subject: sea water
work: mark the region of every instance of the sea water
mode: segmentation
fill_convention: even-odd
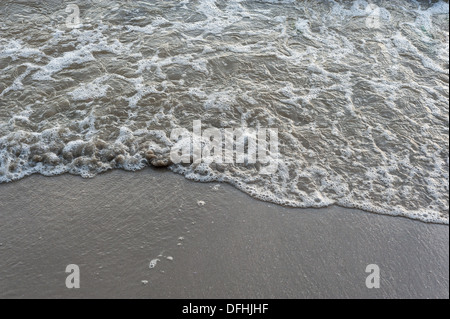
[[[69,173],[89,177],[111,169],[140,170],[150,165],[164,166],[193,180],[229,183],[256,198],[293,207],[322,207],[334,205],[446,224],[449,220],[449,7],[447,1],[395,1],[195,0],[126,1],[0,0],[0,183],[11,182],[35,173],[48,176]],[[180,128],[191,130],[193,121],[201,121],[203,128],[277,128],[279,142],[278,169],[274,174],[262,175],[255,164],[172,164],[168,157],[174,141],[169,138],[173,129]]]

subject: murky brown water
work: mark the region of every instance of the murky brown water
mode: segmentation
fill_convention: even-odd
[[[278,129],[280,145],[277,174],[260,175],[258,165],[170,165],[171,169],[195,180],[228,182],[257,198],[295,207],[321,207],[333,204],[448,224],[449,153],[448,134],[449,19],[447,2],[375,1],[372,5],[364,1],[218,1],[211,0],[169,1],[75,1],[80,11],[81,25],[74,29],[66,27],[67,1],[0,1],[0,182],[9,182],[34,173],[53,175],[68,172],[88,177],[113,168],[139,170],[150,164],[165,165],[171,147],[170,132],[175,128],[192,129],[193,120],[201,120],[204,128],[265,127]]]

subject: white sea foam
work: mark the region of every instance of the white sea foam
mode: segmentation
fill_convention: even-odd
[[[323,207],[334,204],[373,212],[448,224],[448,184],[449,178],[448,133],[448,55],[448,3],[439,1],[429,5],[401,0],[391,1],[377,7],[364,0],[337,2],[207,0],[165,1],[150,5],[144,2],[123,3],[102,1],[90,6],[80,5],[84,24],[74,31],[63,26],[65,7],[43,6],[52,22],[39,29],[34,26],[44,18],[35,14],[28,20],[18,21],[15,16],[25,14],[11,0],[1,2],[0,68],[0,182],[10,182],[37,172],[46,176],[70,173],[90,177],[110,169],[140,170],[148,165],[165,166],[195,181],[227,182],[256,198],[294,207]],[[257,165],[170,165],[168,155],[174,142],[169,139],[171,130],[178,127],[192,130],[192,120],[202,120],[203,128],[272,127],[279,129],[280,149],[277,174],[265,176],[259,175]],[[367,24],[367,18],[376,13],[379,24],[374,28]]]

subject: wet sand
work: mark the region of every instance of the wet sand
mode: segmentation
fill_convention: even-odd
[[[428,224],[403,218],[378,215],[355,210],[332,207],[325,209],[291,209],[255,200],[228,185],[194,183],[168,171],[146,169],[135,173],[113,171],[89,180],[69,175],[54,177],[31,176],[18,182],[0,185],[0,298],[449,298],[449,226]],[[81,288],[72,290],[65,288],[66,268],[70,263],[79,265],[81,272]],[[365,284],[366,276],[365,269],[368,264],[377,264],[381,270],[381,289],[368,289]],[[156,268],[149,269],[149,262],[156,259]]]

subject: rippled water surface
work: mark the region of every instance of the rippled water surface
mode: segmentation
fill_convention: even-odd
[[[0,0],[0,182],[9,182],[34,173],[54,175],[66,172],[89,177],[113,168],[141,169],[150,164],[164,166],[195,180],[228,182],[257,198],[295,207],[324,207],[332,204],[448,224],[449,194],[449,62],[449,6],[445,1],[282,1],[269,0],[99,1],[20,1]],[[168,158],[171,146],[170,133],[175,128],[192,129],[193,120],[201,120],[204,128],[263,127],[279,129],[279,170],[273,175],[260,175],[258,165],[171,165]],[[67,3],[76,4],[80,11],[81,25],[76,28],[67,28]]]

